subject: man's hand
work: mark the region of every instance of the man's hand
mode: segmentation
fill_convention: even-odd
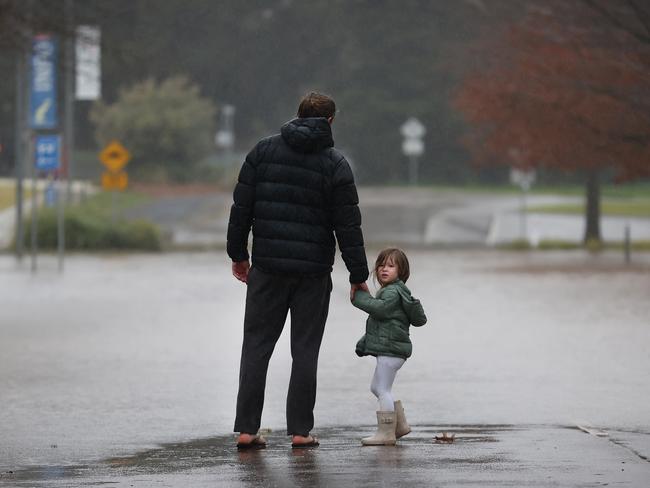
[[[240,281],[247,283],[248,274],[250,269],[250,264],[249,260],[244,260],[246,261],[234,262],[232,264],[232,275]]]
[[[364,283],[357,284],[353,284],[351,285],[350,296],[350,300],[353,301],[354,299],[354,295],[357,290],[363,290],[367,292],[369,292],[368,286],[367,286],[366,282],[362,282]]]

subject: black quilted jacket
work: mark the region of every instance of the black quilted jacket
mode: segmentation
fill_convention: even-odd
[[[252,225],[253,237],[252,260],[255,267],[270,273],[297,275],[317,275],[331,272],[335,254],[335,234],[352,283],[366,282],[368,274],[356,188],[350,167],[343,155],[334,149],[330,125],[325,118],[297,118],[285,124],[279,134],[261,140],[247,156],[240,172],[229,220],[227,240],[227,253],[234,262],[249,259],[247,247],[249,231]]]

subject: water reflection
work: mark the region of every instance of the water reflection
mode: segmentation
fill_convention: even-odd
[[[278,482],[274,478],[273,474],[268,465],[264,450],[246,450],[237,452],[237,458],[239,462],[237,469],[240,475],[236,477],[242,481],[251,483],[255,486],[276,486]]]
[[[288,448],[286,456],[281,452],[284,448],[278,448],[244,451],[239,451],[236,456],[237,460],[235,479],[248,485],[257,486],[271,487],[314,486],[321,486],[322,482],[320,470],[319,455],[318,449],[292,449]]]

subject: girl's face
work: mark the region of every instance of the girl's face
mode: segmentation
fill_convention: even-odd
[[[389,259],[377,267],[377,277],[379,281],[382,286],[386,285],[395,281],[398,279],[398,274],[399,270],[396,264],[390,259]]]

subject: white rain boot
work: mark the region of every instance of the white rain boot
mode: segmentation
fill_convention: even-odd
[[[396,413],[388,411],[376,411],[378,427],[377,431],[373,436],[361,439],[362,445],[367,446],[390,445],[395,445],[396,441],[395,433],[396,423]]]
[[[411,432],[411,428],[407,421],[401,401],[394,401],[394,407],[396,415],[396,430],[395,434],[396,438],[400,438],[406,435]]]

